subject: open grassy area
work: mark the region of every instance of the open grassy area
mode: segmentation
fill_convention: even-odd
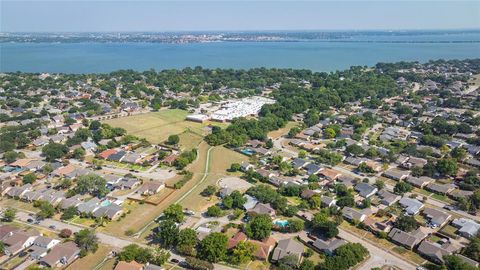
[[[179,145],[182,150],[197,148],[203,139],[203,137],[199,134],[190,131],[186,131],[178,135],[180,139]]]
[[[4,197],[1,199],[0,200],[0,205],[6,208],[11,207],[11,208],[23,210],[29,212],[38,212],[39,210],[32,205],[34,204],[28,203],[22,202],[22,201]]]
[[[187,130],[201,135],[205,135],[205,127],[209,124],[224,126],[226,124],[216,123],[198,123],[184,120],[188,113],[187,111],[176,109],[165,109],[157,112],[153,112],[126,117],[107,120],[104,122],[115,127],[120,127],[126,129],[128,133],[139,137],[144,138],[153,143],[160,143],[167,139],[169,135],[182,133]]]
[[[197,211],[205,210],[210,205],[215,203],[215,200],[211,198],[205,198],[199,194],[209,185],[216,185],[219,179],[230,174],[226,171],[232,163],[240,163],[248,160],[248,157],[227,148],[221,146],[217,146],[211,150],[210,154],[209,173],[204,182],[195,188],[191,194],[182,201],[182,205],[187,208]],[[205,167],[198,168],[198,165],[195,169],[194,173],[203,176],[202,173]]]
[[[111,247],[104,245],[100,244],[98,249],[94,254],[90,254],[82,258],[77,259],[76,261],[67,267],[67,270],[74,270],[93,269],[105,259],[108,254],[112,249]]]
[[[269,138],[275,139],[280,137],[283,135],[288,133],[291,128],[299,125],[299,123],[297,122],[289,121],[283,128],[273,131],[272,131],[267,134]]]

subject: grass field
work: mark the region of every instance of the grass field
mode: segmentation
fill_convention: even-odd
[[[283,128],[273,131],[272,131],[267,134],[269,138],[275,139],[280,137],[283,135],[288,133],[291,128],[299,125],[299,123],[291,121],[290,122],[286,122],[288,123]]]
[[[93,269],[105,259],[108,254],[112,249],[111,247],[104,245],[100,244],[98,249],[94,254],[90,254],[82,258],[80,258],[66,268],[68,270],[74,270]]]
[[[192,209],[196,211],[202,211],[215,202],[209,198],[205,198],[199,194],[209,185],[216,185],[219,179],[230,174],[226,171],[232,163],[240,163],[243,161],[247,161],[248,157],[227,148],[221,146],[217,146],[211,151],[210,156],[209,173],[207,177],[203,183],[196,187],[194,191],[182,201],[182,205],[187,208]],[[194,173],[199,174],[203,172],[204,168],[195,168]]]
[[[222,126],[226,125],[219,123],[198,123],[184,120],[188,113],[187,111],[175,109],[167,109],[165,110],[161,110],[157,112],[153,112],[126,117],[107,120],[104,122],[115,127],[120,127],[126,129],[128,133],[141,138],[144,138],[153,143],[159,143],[165,141],[169,135],[176,134],[180,134],[186,131],[197,134],[200,136],[205,135],[205,128],[208,124],[212,124]]]

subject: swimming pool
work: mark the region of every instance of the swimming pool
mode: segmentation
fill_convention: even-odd
[[[100,206],[105,207],[110,205],[112,203],[110,201],[106,200],[102,201],[100,204]]]
[[[283,227],[287,227],[289,223],[288,220],[282,220],[278,219],[273,222],[273,223],[278,226]]]

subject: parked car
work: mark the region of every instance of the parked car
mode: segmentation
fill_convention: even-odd
[[[179,263],[179,260],[174,258],[170,260],[172,263]]]
[[[34,220],[30,218],[26,220],[28,221],[27,222],[29,223],[33,223]]]
[[[50,225],[49,228],[52,229],[56,229],[56,226],[54,225]]]

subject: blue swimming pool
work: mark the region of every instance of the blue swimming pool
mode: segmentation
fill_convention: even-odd
[[[277,219],[279,220],[275,220],[273,223],[278,226],[283,227],[287,227],[289,223],[288,220],[283,220]]]
[[[99,204],[103,207],[105,207],[110,205],[112,203],[110,201],[106,200],[104,201],[103,201]]]

